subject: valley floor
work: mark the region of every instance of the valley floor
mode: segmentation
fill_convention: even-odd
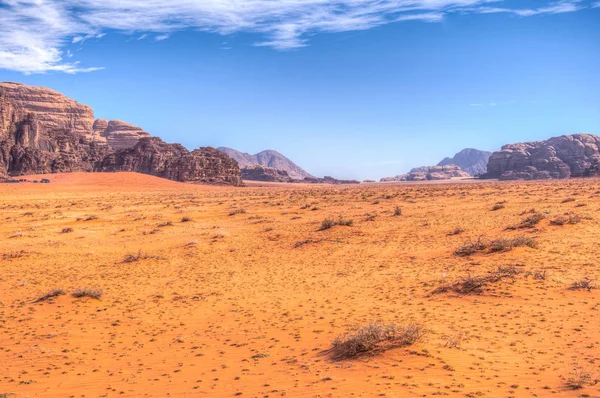
[[[600,397],[600,289],[572,289],[574,282],[600,284],[598,257],[600,246],[600,179],[558,181],[414,185],[226,187],[190,186],[132,173],[51,175],[52,184],[0,184],[0,393],[21,397],[164,397],[168,396],[245,397],[410,397],[414,396],[503,397]],[[335,338],[346,330],[375,321],[404,325],[417,322],[428,331],[417,344],[338,361],[327,355]],[[352,225],[320,230],[323,220],[352,220]],[[100,299],[72,297],[77,288],[101,293]],[[465,278],[486,283],[468,292]],[[518,237],[528,244],[513,248],[507,239]],[[54,289],[63,289],[65,294],[41,299]],[[480,238],[481,246],[463,246]]]

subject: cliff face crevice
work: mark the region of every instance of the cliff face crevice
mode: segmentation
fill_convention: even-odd
[[[180,144],[168,144],[156,137],[152,137],[140,128],[121,121],[95,120],[91,108],[80,104],[52,90],[40,87],[33,87],[15,83],[0,83],[0,177],[82,171],[86,172],[101,171],[130,171],[150,174],[177,181],[221,184],[242,185],[241,174],[237,162],[214,148],[201,148],[190,152]]]

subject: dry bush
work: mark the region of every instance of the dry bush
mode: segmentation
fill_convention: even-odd
[[[63,228],[61,232],[62,233],[68,233],[73,232],[73,228],[67,227],[69,228]]]
[[[570,215],[566,216],[559,216],[549,221],[551,225],[556,225],[561,226],[567,224],[576,224],[580,222],[581,221],[581,217],[577,215]]]
[[[504,204],[499,202],[495,204],[494,204],[492,208],[490,209],[493,211],[495,211],[505,208]]]
[[[329,229],[337,225],[342,226],[352,226],[353,224],[353,220],[351,219],[344,219],[344,218],[340,216],[337,220],[331,218],[327,218],[323,220],[319,229],[318,230],[320,231]]]
[[[243,208],[238,208],[240,209],[235,209],[230,212],[229,215],[229,216],[233,216],[239,214],[245,214],[246,212],[247,211]]]
[[[593,281],[587,278],[577,281],[573,282],[571,286],[570,285],[570,290],[584,290],[591,291],[591,290],[596,288],[596,286],[592,284]]]
[[[49,300],[49,299],[57,297],[66,294],[64,290],[55,288],[48,292],[43,295],[34,301],[35,302],[41,302]]]
[[[567,385],[570,389],[575,390],[581,389],[588,385],[594,385],[599,382],[594,377],[591,370],[587,368],[576,367],[571,373],[567,381]]]
[[[477,251],[481,251],[487,249],[487,245],[484,240],[481,236],[475,242],[471,241],[470,239],[458,248],[455,250],[454,254],[458,256],[468,256],[477,252]]]
[[[189,217],[187,216],[183,216],[185,217],[182,217],[181,222],[183,223],[187,222],[191,222],[193,220]]]
[[[567,198],[563,200],[562,199],[561,203],[567,203],[576,201],[576,199],[574,198]]]
[[[393,215],[396,216],[401,216],[402,214],[402,208],[399,206],[395,206],[394,209]]]
[[[412,345],[422,340],[426,331],[422,324],[410,322],[402,326],[375,322],[360,327],[352,328],[342,335],[337,337],[332,343],[332,347],[329,351],[330,357],[335,360],[341,360],[353,358],[363,354],[381,352],[394,348]]]
[[[173,223],[171,221],[168,221],[164,222],[157,224],[157,227],[162,227],[173,226]]]
[[[533,238],[524,236],[519,236],[511,238],[499,238],[491,241],[488,246],[490,252],[509,251],[516,247],[524,247],[537,248],[537,243]]]
[[[98,218],[98,216],[94,215],[91,215],[87,216],[84,220],[84,221],[88,221],[97,220]]]
[[[472,294],[481,294],[489,284],[496,283],[507,278],[514,280],[516,276],[522,273],[522,271],[513,266],[499,266],[496,270],[492,271],[485,275],[472,276],[470,273],[465,276],[461,277],[458,281],[450,285],[444,285],[437,288],[432,291],[431,294],[439,294],[451,291],[456,293],[465,295]]]
[[[93,289],[87,288],[85,289],[77,289],[72,292],[72,296],[75,298],[82,298],[87,297],[95,299],[100,299],[102,295],[102,291],[98,289]]]

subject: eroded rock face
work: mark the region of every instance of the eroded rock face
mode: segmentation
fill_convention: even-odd
[[[535,179],[554,179],[586,176],[594,173],[595,167],[600,161],[600,137],[588,134],[574,134],[555,137],[545,141],[511,144],[503,146],[501,150],[492,154],[489,160],[486,178],[498,178],[502,180]]]
[[[141,138],[134,147],[120,150],[106,157],[94,167],[96,171],[108,172],[123,171],[134,171],[183,182],[196,182],[242,186],[240,171],[236,161],[214,148],[206,147],[189,152],[186,148],[178,144],[167,144],[157,137]]]
[[[80,171],[89,172],[97,170],[108,171],[132,171],[151,174],[182,182],[197,182],[242,185],[240,171],[236,162],[216,149],[203,148],[190,152],[179,144],[167,144],[132,125],[121,121],[108,121],[100,119],[95,122],[91,109],[48,89],[11,83],[0,83],[0,178],[22,175]]]
[[[105,142],[115,151],[135,146],[140,139],[143,138],[149,137],[151,135],[141,129],[141,128],[125,122],[116,120],[108,121],[105,119],[97,119],[93,124],[94,136],[101,142]]]
[[[291,182],[292,178],[288,174],[286,171],[264,166],[255,165],[253,166],[249,166],[241,169],[242,179],[245,180],[257,181],[276,182]]]
[[[467,178],[471,176],[456,165],[451,164],[444,166],[426,166],[412,169],[409,173],[400,175],[393,177],[382,178],[380,182],[409,181],[420,181],[443,180],[448,180],[454,178]]]
[[[0,83],[0,88],[2,88],[15,106],[21,109],[22,114],[33,114],[39,122],[45,126],[48,130],[59,129],[69,130],[78,135],[89,135],[92,131],[92,126],[94,122],[94,115],[92,109],[85,105],[81,104],[53,90],[42,87],[37,87],[16,83]]]
[[[460,151],[451,158],[446,158],[439,162],[438,166],[456,165],[471,176],[476,176],[484,174],[487,172],[487,163],[492,153],[471,148],[467,148]]]

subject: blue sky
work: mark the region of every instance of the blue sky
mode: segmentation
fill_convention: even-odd
[[[107,0],[101,3],[88,0],[0,0],[0,81],[14,81],[50,87],[93,107],[97,117],[126,120],[169,142],[179,142],[191,149],[200,146],[226,146],[252,153],[265,149],[276,149],[313,174],[362,179],[395,175],[417,166],[434,164],[468,146],[492,151],[507,143],[544,139],[558,135],[585,131],[600,135],[600,3],[594,1],[376,0],[189,0]]]

